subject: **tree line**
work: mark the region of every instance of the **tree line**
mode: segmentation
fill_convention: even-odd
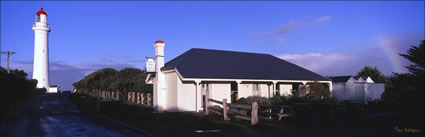
[[[103,68],[92,73],[88,75],[80,81],[73,83],[74,88],[79,91],[85,92],[108,91],[117,91],[121,93],[121,95],[127,95],[128,92],[133,92],[152,93],[153,90],[152,85],[145,84],[145,80],[147,76],[146,72],[136,68],[126,68],[119,71],[112,68]]]
[[[11,70],[10,73],[7,73],[7,70],[2,67],[0,67],[0,75],[1,79],[0,82],[1,84],[0,89],[0,94],[1,112],[7,112],[12,104],[14,104],[26,98],[30,97],[34,95],[40,95],[46,92],[47,91],[44,87],[40,89],[36,88],[37,82],[37,80],[33,79],[27,79],[27,73],[26,73],[22,70],[14,69],[16,70]]]

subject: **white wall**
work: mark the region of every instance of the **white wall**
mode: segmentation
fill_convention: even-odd
[[[382,83],[369,83],[365,84],[365,98],[367,102],[369,97],[370,100],[379,100],[381,99],[381,95],[382,95],[385,89],[385,85]]]
[[[222,101],[223,99],[227,99],[227,102],[230,103],[231,103],[231,84],[229,83],[208,83],[211,84],[210,94],[210,98],[214,99],[215,100]]]
[[[239,85],[238,90],[238,98],[247,98],[248,96],[252,96],[256,95],[264,97],[269,97],[269,85],[266,83],[258,83],[259,87],[259,91],[254,92],[253,89],[253,83],[243,83]],[[270,97],[274,96],[273,95],[273,87],[274,86],[270,85]]]
[[[385,85],[382,83],[344,83],[346,84],[340,83],[333,83],[333,90],[332,95],[336,97],[339,100],[353,100],[364,101],[368,101],[368,97],[371,100],[381,99],[381,95],[382,95],[385,89]]]
[[[178,93],[178,101],[177,99],[178,109],[180,111],[196,111],[196,87],[194,82],[182,82],[180,78],[178,78]]]
[[[365,100],[364,91],[365,93],[365,88],[364,84],[357,83],[355,84],[354,85],[354,90],[355,88],[354,93],[353,100],[357,100],[361,101]]]
[[[51,93],[58,93],[58,87],[49,87],[48,91],[46,92]]]
[[[279,90],[280,88],[279,92],[281,96],[293,95],[292,94],[292,87],[293,89],[292,84],[279,84]]]
[[[247,98],[247,97],[252,95],[252,84],[250,83],[241,83],[240,85],[239,83],[238,90],[238,98]]]
[[[171,72],[169,73],[165,73],[166,84],[167,88],[166,93],[166,101],[165,110],[168,111],[177,111],[177,92],[178,94],[177,88],[177,74],[175,72]]]
[[[269,97],[269,86],[265,83],[261,83],[260,86],[261,91],[260,92],[260,96],[265,97]],[[272,85],[270,83],[270,97],[274,96],[273,95],[272,91],[273,89]]]
[[[344,100],[346,99],[345,94],[346,94],[345,91],[345,83],[333,83],[332,86],[333,90],[332,92],[332,96],[336,97],[339,100]]]

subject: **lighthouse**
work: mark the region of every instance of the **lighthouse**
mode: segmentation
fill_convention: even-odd
[[[48,23],[47,20],[47,13],[41,8],[36,14],[36,18],[35,23],[32,28],[34,32],[34,50],[33,79],[35,79],[38,81],[37,86],[37,88],[47,88],[45,89],[49,91],[49,62],[48,33],[50,32],[50,28]]]

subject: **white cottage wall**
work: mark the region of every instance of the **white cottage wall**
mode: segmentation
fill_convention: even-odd
[[[209,99],[210,98],[211,98],[215,100],[222,101],[223,99],[227,99],[227,103],[231,103],[231,84],[229,83],[208,83],[211,84],[210,95]]]
[[[267,97],[268,99],[269,95],[269,85],[268,87],[267,83],[262,83],[258,86],[260,86],[260,96],[265,97]],[[274,96],[273,95],[272,91],[272,87],[270,87],[270,97]]]
[[[238,90],[238,98],[247,98],[247,97],[252,95],[252,84],[250,83],[241,83],[240,85],[239,83]]]
[[[177,94],[178,94],[177,78],[177,74],[174,72],[168,72],[170,73],[165,73],[166,83],[167,88],[166,93],[166,103],[165,110],[173,112],[174,111],[178,111],[177,106],[178,108],[178,104],[177,102],[178,98]]]
[[[292,91],[291,93],[293,86],[292,88],[292,84],[279,84],[280,91],[279,89],[279,91],[280,95],[285,96],[292,95]]]
[[[179,77],[177,81],[178,85],[178,98],[177,103],[179,111],[196,111],[196,86],[194,82],[183,82]]]

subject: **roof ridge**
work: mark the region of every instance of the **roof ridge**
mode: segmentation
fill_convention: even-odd
[[[336,77],[355,77],[351,75],[345,75],[341,76],[328,76],[333,78]]]
[[[263,53],[259,53],[249,52],[239,51],[227,50],[213,49],[199,48],[192,48],[191,51],[192,49],[197,50],[206,50],[213,51],[228,52],[240,53],[251,54],[255,54],[266,55],[270,55],[272,54]]]

